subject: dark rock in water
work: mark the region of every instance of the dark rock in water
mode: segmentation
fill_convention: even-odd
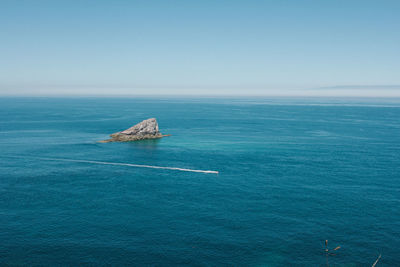
[[[112,139],[105,140],[100,142],[125,142],[141,140],[162,138],[163,136],[159,131],[157,120],[154,118],[150,118],[139,123],[126,130],[112,134],[110,135]]]

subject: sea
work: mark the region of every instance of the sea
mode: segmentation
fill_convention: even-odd
[[[278,98],[144,97],[1,97],[0,102],[0,266],[370,266],[378,259],[376,266],[400,266],[400,99]],[[161,139],[122,143],[98,143],[110,134],[126,129],[146,118],[157,118],[162,133],[172,135]]]

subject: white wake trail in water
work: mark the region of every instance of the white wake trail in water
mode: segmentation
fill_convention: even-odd
[[[170,167],[156,166],[148,165],[132,164],[128,163],[108,162],[99,161],[85,160],[70,159],[60,158],[56,158],[36,157],[27,157],[29,158],[43,160],[55,161],[76,162],[86,163],[93,164],[112,165],[121,166],[125,166],[143,168],[162,169],[173,170],[189,172],[206,173],[214,174],[218,174],[219,172],[218,171],[206,170],[201,170],[182,168],[174,167]],[[18,156],[11,156],[13,157],[17,157]]]

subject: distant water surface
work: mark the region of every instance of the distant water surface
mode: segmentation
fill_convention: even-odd
[[[119,98],[8,98],[0,98],[0,265],[53,266],[63,265],[80,266],[90,265],[139,266],[193,265],[198,266],[232,265],[239,266],[326,266],[323,241],[328,238],[330,247],[341,246],[336,255],[329,258],[330,266],[370,266],[381,252],[382,258],[377,266],[400,266],[400,100],[306,99]],[[111,133],[125,129],[142,120],[156,116],[163,133],[173,135],[164,139],[129,143],[97,143]],[[200,173],[81,162],[48,160],[42,158],[82,160],[174,167],[201,170],[217,170],[219,174]]]

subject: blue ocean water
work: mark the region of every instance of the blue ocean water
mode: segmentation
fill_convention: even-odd
[[[328,258],[330,266],[371,266],[380,253],[382,257],[377,266],[400,266],[400,100],[310,99],[111,98],[8,98],[0,98],[0,265],[55,266],[63,265],[78,266],[108,265],[121,266],[157,266],[180,265],[207,266],[227,265],[242,266],[325,266],[324,241],[328,239],[330,248],[341,246],[335,255]],[[173,136],[157,140],[128,143],[96,143],[114,133],[149,117],[157,117],[162,132]],[[219,174],[210,174],[58,160],[65,159],[137,164],[219,171]]]

